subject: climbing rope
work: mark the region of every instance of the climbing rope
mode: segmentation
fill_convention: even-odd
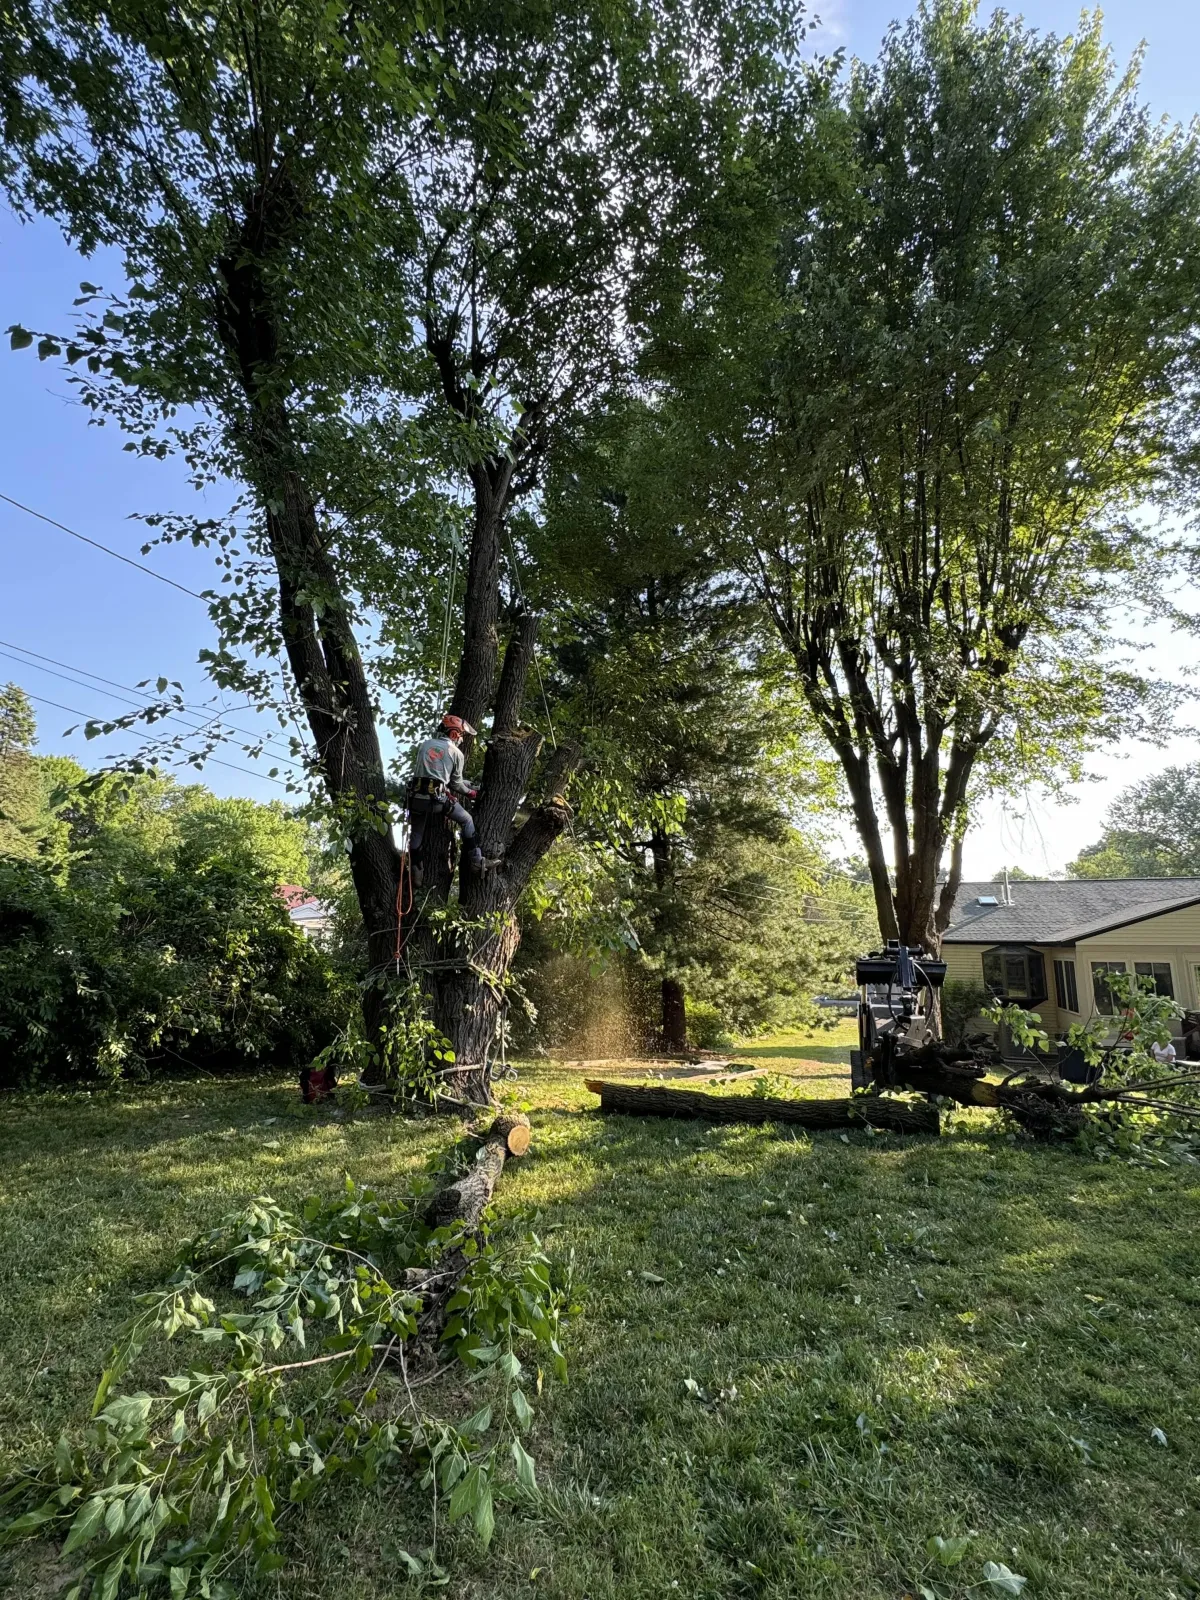
[[[447,674],[449,646],[451,630],[458,561],[458,546],[455,542],[452,551],[444,611],[437,699],[440,707],[444,694]]]
[[[414,898],[412,881],[411,852],[409,846],[410,834],[405,837],[404,848],[401,853],[400,872],[396,898],[396,910],[397,922],[396,927],[395,962],[398,974],[400,968],[403,952],[408,936],[408,931],[405,926],[405,920],[412,911]]]

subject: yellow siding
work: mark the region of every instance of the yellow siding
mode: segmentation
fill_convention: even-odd
[[[1130,939],[1128,935],[1135,929],[1118,929],[1099,938],[1081,942],[1077,948],[1080,972],[1087,974],[1086,985],[1090,995],[1092,983],[1090,963],[1100,961],[1124,961],[1126,970],[1132,972],[1136,961],[1170,963],[1175,997],[1180,1005],[1189,1010],[1200,1009],[1200,940],[1186,943],[1151,943],[1145,940]],[[1081,992],[1084,986],[1081,975]]]
[[[1117,941],[1127,948],[1140,950],[1144,946],[1193,946],[1196,953],[1196,959],[1200,961],[1200,905],[1193,905],[1127,924],[1112,932],[1097,936],[1106,943]]]
[[[982,946],[958,945],[948,943],[943,946],[942,955],[947,967],[946,981],[982,984]]]

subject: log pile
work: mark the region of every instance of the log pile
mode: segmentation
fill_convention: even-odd
[[[714,1122],[745,1123],[781,1122],[816,1130],[845,1130],[866,1125],[891,1132],[936,1134],[939,1130],[939,1116],[935,1106],[873,1096],[833,1099],[790,1099],[706,1093],[702,1091],[637,1085],[600,1080],[586,1080],[587,1089],[601,1098],[601,1112],[708,1120]]]

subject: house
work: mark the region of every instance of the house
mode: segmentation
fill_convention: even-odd
[[[1158,993],[1174,998],[1185,1011],[1200,1011],[1200,878],[1178,879],[1026,880],[962,884],[942,945],[948,980],[984,984],[997,996],[1039,1013],[1044,1027],[1053,1035],[1095,1015],[1112,1015],[1114,1005],[1101,977],[1106,971],[1131,973],[1151,979]]]
[[[315,897],[307,890],[297,885],[280,885],[277,891],[287,907],[290,920],[309,938],[319,943],[331,933],[333,919],[333,908]]]

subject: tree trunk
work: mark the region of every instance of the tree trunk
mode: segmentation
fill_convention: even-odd
[[[455,1061],[441,1071],[441,1087],[450,1102],[489,1104],[491,1071],[507,1021],[507,981],[521,936],[515,906],[533,871],[567,824],[571,811],[562,794],[580,754],[573,746],[559,748],[544,765],[538,803],[528,805],[528,794],[542,747],[542,736],[518,723],[536,640],[537,618],[527,613],[518,617],[509,641],[500,676],[475,815],[478,842],[489,867],[480,874],[459,862],[457,915],[449,899],[452,883],[450,830],[434,825],[436,843],[426,847],[426,879],[431,904],[452,913],[430,918],[418,895],[410,927],[405,930],[406,966],[425,988],[434,1025],[451,1046]],[[428,864],[429,849],[440,853]]]
[[[846,1129],[865,1126],[906,1133],[938,1133],[939,1121],[936,1107],[872,1095],[834,1099],[788,1099],[716,1094],[692,1090],[641,1086],[597,1080],[586,1080],[587,1090],[601,1097],[601,1112],[744,1123],[783,1122],[815,1129]]]
[[[318,519],[315,494],[306,477],[303,452],[297,447],[287,404],[279,395],[278,373],[286,314],[277,303],[267,265],[285,247],[296,201],[285,172],[270,173],[246,215],[235,247],[217,261],[222,281],[214,304],[218,327],[253,412],[244,464],[264,507],[267,538],[279,581],[279,615],[283,644],[314,743],[315,763],[330,799],[336,803],[348,839],[350,870],[366,933],[371,977],[381,979],[394,959],[401,864],[392,839],[384,770],[369,687],[340,582]],[[378,1030],[384,997],[378,982],[364,985],[364,1020],[369,1037]],[[324,597],[319,612],[312,595]]]
[[[685,992],[678,980],[672,977],[664,977],[661,982],[662,1034],[662,1044],[665,1049],[683,1052],[687,1048]]]

